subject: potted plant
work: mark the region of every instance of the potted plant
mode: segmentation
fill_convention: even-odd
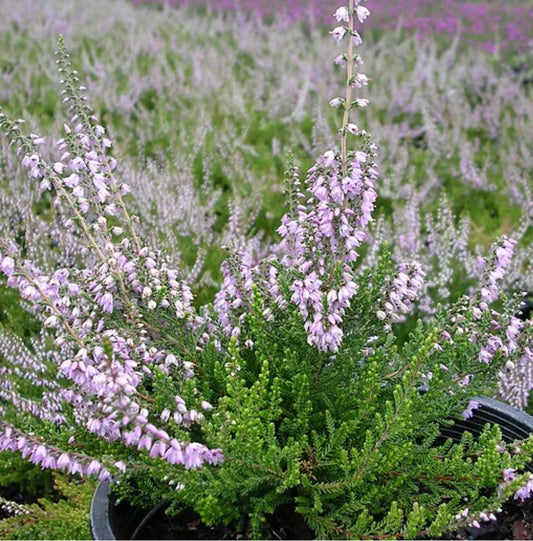
[[[504,388],[508,397],[522,392],[516,375],[530,357],[532,325],[515,317],[517,300],[505,298],[498,287],[513,254],[513,240],[502,237],[493,247],[477,290],[452,305],[440,308],[431,321],[419,321],[406,339],[398,330],[414,308],[425,275],[417,261],[393,261],[391,246],[384,246],[373,266],[361,267],[359,261],[376,198],[377,149],[367,132],[349,120],[351,111],[368,106],[368,100],[353,94],[371,80],[358,70],[361,60],[354,50],[362,42],[354,23],[364,21],[370,12],[360,0],[352,0],[334,12],[338,25],[330,34],[347,48],[334,61],[347,71],[345,95],[329,102],[343,113],[338,148],[324,151],[302,181],[294,165],[287,170],[287,211],[278,230],[279,241],[261,250],[251,241],[234,246],[222,267],[223,283],[212,304],[196,308],[190,287],[159,251],[146,245],[139,233],[138,218],[129,214],[126,196],[129,190],[110,151],[111,143],[85,100],[61,38],[57,56],[70,120],[59,143],[60,159],[48,160],[40,150],[42,137],[24,134],[20,123],[0,111],[0,127],[42,190],[51,192],[71,241],[81,248],[75,266],[46,272],[27,259],[23,248],[10,239],[0,239],[0,267],[8,286],[17,289],[26,307],[42,321],[42,336],[29,347],[13,337],[3,336],[0,449],[18,452],[35,464],[112,481],[114,498],[137,510],[165,508],[166,516],[184,517],[188,528],[214,528],[216,534],[255,537],[373,538],[438,536],[449,530],[490,520],[505,499],[529,497],[533,481],[527,470],[533,444],[526,432],[506,440],[498,423],[462,433],[458,439],[445,436],[461,418],[470,418],[484,404],[474,397]]]
[[[135,508],[125,502],[120,503],[114,498],[110,481],[101,481],[94,494],[90,511],[90,526],[92,537],[96,540],[119,539],[158,539],[167,534],[173,538],[232,538],[236,532],[226,527],[199,527],[197,515],[187,514],[178,516],[178,520],[168,517],[165,513],[168,504],[163,502],[151,509]],[[481,434],[487,423],[498,425],[502,432],[502,439],[508,443],[526,439],[533,433],[533,417],[513,407],[494,399],[485,397],[476,397],[476,406],[471,415],[441,429],[440,436],[444,441],[449,438],[456,443],[460,443],[466,431],[477,437]],[[505,534],[509,528],[508,524],[494,524],[491,519],[491,524],[485,524],[481,527],[472,527],[463,529],[470,537],[476,539],[483,538],[485,534],[495,531]],[[286,527],[283,531],[280,527],[276,534],[281,533],[290,538],[295,538],[299,532]],[[531,472],[532,468],[528,463],[526,470]],[[514,519],[513,526],[522,522]],[[521,511],[517,505],[514,511]]]

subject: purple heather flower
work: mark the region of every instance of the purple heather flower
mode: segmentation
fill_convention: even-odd
[[[184,453],[183,463],[186,469],[199,468],[203,463],[204,459],[207,449],[202,445],[198,443],[191,443],[186,446]]]
[[[87,467],[86,472],[90,475],[94,475],[98,474],[101,470],[102,468],[102,464],[96,460],[92,460]]]
[[[335,64],[341,67],[345,67],[346,65],[346,58],[344,54],[341,54],[337,56],[334,61]]]
[[[359,33],[355,31],[353,33],[353,45],[357,47],[358,46],[360,46],[363,42],[361,37]]]
[[[206,401],[202,401],[200,405],[203,410],[205,411],[209,411],[213,409],[213,407],[210,403]]]
[[[462,415],[465,420],[473,417],[473,413],[476,409],[480,407],[480,403],[474,400],[470,400],[468,404],[466,409],[462,412]]]
[[[355,124],[353,123],[349,123],[346,125],[346,129],[350,134],[354,135],[358,135],[361,133],[361,129]]]
[[[120,471],[124,473],[126,470],[126,465],[124,461],[118,461],[113,465]]]
[[[14,272],[15,266],[13,258],[9,256],[5,256],[2,260],[0,264],[0,268],[7,276],[11,276]]]
[[[81,157],[77,156],[71,160],[69,164],[70,169],[75,172],[80,171],[87,168],[84,161]]]
[[[152,447],[151,451],[150,452],[150,456],[153,458],[160,456],[159,457],[165,458],[167,450],[167,444],[163,441],[157,441]]]
[[[523,501],[529,498],[531,495],[533,491],[533,476],[532,474],[526,484],[515,492],[514,498],[519,499]]]
[[[361,88],[368,85],[368,83],[371,79],[364,74],[362,73],[357,73],[353,79],[353,81],[352,85],[357,88]]]
[[[104,312],[108,313],[112,313],[113,311],[113,296],[110,292],[106,292],[102,297],[100,303]]]
[[[173,465],[178,464],[183,464],[184,456],[183,452],[179,443],[175,440],[171,440],[170,445],[166,452],[164,457],[166,461]]]

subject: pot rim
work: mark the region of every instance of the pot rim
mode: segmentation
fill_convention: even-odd
[[[92,498],[90,509],[90,531],[93,540],[116,540],[116,537],[111,527],[110,513],[109,513],[111,489],[111,483],[108,479],[99,482]]]

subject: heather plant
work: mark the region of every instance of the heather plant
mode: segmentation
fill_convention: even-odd
[[[533,487],[532,475],[523,472],[531,456],[532,440],[504,443],[498,426],[487,426],[478,439],[466,433],[459,444],[442,440],[439,429],[471,414],[478,394],[502,392],[518,403],[528,391],[519,386],[512,370],[528,368],[533,324],[514,317],[518,300],[507,296],[502,286],[517,241],[503,235],[477,263],[481,275],[468,294],[434,310],[431,318],[417,319],[413,332],[399,340],[406,318],[419,310],[427,277],[423,264],[412,257],[399,258],[392,245],[382,242],[374,252],[369,230],[379,193],[378,146],[353,113],[366,111],[370,100],[359,92],[371,82],[355,49],[363,42],[355,26],[370,14],[364,2],[351,0],[333,13],[338,25],[330,32],[334,42],[346,45],[334,58],[345,82],[345,93],[328,99],[334,113],[341,114],[340,130],[303,177],[293,162],[286,172],[286,207],[273,242],[244,234],[239,199],[235,200],[225,239],[228,256],[221,265],[222,283],[212,302],[195,307],[190,282],[196,276],[185,264],[175,269],[159,235],[146,236],[136,197],[130,194],[134,172],[115,158],[107,131],[90,105],[61,38],[57,58],[68,119],[54,149],[1,108],[0,127],[53,214],[46,223],[58,224],[58,264],[53,265],[54,254],[27,248],[28,233],[0,238],[0,268],[8,286],[19,293],[22,305],[43,327],[28,341],[4,330],[1,337],[2,363],[0,449],[16,452],[41,467],[113,481],[119,497],[139,505],[167,502],[170,515],[191,507],[207,525],[230,525],[238,533],[253,537],[277,536],[276,519],[295,535],[341,538],[437,536],[448,530],[492,520],[501,503],[510,497],[527,498]],[[169,197],[189,197],[209,215],[213,207],[184,185]],[[191,213],[185,213],[177,232],[196,228]],[[437,153],[437,140],[428,128],[428,145]],[[165,201],[157,201],[159,212],[168,212]]]

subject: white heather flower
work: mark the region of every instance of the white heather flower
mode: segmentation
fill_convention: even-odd
[[[334,108],[338,108],[342,105],[343,101],[342,98],[337,97],[330,100],[329,105]]]
[[[366,86],[371,79],[364,74],[362,73],[357,73],[355,77],[353,79],[352,86],[359,88],[363,87],[361,86]]]
[[[368,106],[369,102],[369,100],[364,98],[359,98],[355,100],[354,101],[357,107],[364,108]]]
[[[356,8],[356,15],[360,22],[363,23],[370,14],[370,11],[366,7],[359,5]]]
[[[51,189],[51,183],[49,179],[46,178],[42,180],[40,184],[40,190],[42,191],[46,191]]]
[[[152,291],[150,287],[146,286],[143,289],[142,293],[142,297],[145,298],[147,298],[151,296],[152,295]]]
[[[330,33],[336,42],[339,43],[341,42],[343,38],[346,33],[346,29],[341,26],[337,26],[339,27],[334,28]]]
[[[335,155],[334,151],[330,150],[329,150],[324,153],[322,157],[324,166],[327,167],[332,166],[335,161]]]
[[[210,403],[206,401],[202,401],[201,404],[201,408],[205,411],[209,411],[213,409],[213,407]]]
[[[349,12],[347,8],[343,6],[337,9],[334,15],[335,18],[338,22],[343,21],[348,22],[349,20]]]
[[[352,123],[348,123],[346,126],[346,130],[353,135],[359,135],[360,133],[360,128],[356,125]]]
[[[358,32],[354,30],[353,35],[353,44],[354,46],[358,46],[362,44],[362,39]]]
[[[43,324],[45,328],[53,328],[57,327],[58,322],[59,322],[58,318],[54,315],[52,315],[47,318],[46,319]]]

